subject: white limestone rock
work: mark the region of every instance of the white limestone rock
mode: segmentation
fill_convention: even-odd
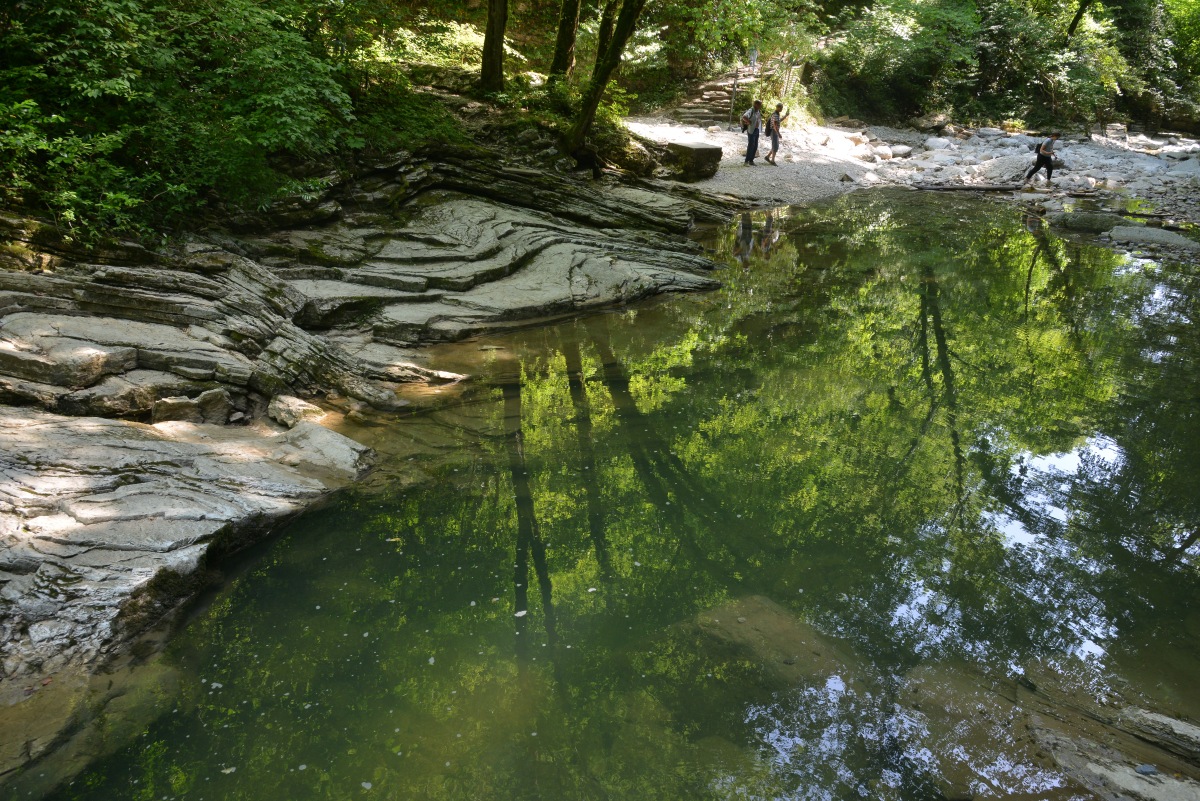
[[[165,570],[186,575],[198,569],[209,546],[228,537],[246,537],[359,476],[367,467],[370,451],[336,433],[303,422],[287,433],[271,435],[247,428],[230,428],[176,421],[150,425],[99,418],[73,418],[0,405],[0,531],[0,605],[5,608],[0,649],[4,681],[40,673],[70,663],[86,665],[118,645],[122,634],[116,620],[134,595]]]
[[[327,412],[319,407],[293,396],[277,395],[270,401],[267,411],[269,417],[279,423],[291,428],[303,421],[319,422],[326,416]]]

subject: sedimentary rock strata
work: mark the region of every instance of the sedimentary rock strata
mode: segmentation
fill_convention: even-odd
[[[325,197],[287,203],[233,221],[234,233],[212,231],[154,254],[132,245],[86,254],[71,251],[26,220],[0,219],[0,237],[9,243],[0,256],[0,401],[66,413],[158,419],[177,412],[185,419],[198,419],[194,407],[158,403],[165,398],[195,398],[216,388],[228,393],[230,413],[252,414],[276,394],[335,391],[385,409],[395,406],[393,382],[441,379],[386,347],[457,338],[497,325],[620,303],[663,291],[711,288],[711,264],[682,236],[698,216],[718,216],[719,209],[655,192],[564,181],[522,168],[505,168],[484,153],[441,154],[439,163],[403,154],[332,187]],[[354,355],[370,344],[373,358],[365,362]]]
[[[0,655],[0,678],[43,674],[70,664],[89,664],[119,645],[134,609],[158,576],[195,574],[214,543],[224,548],[356,477],[363,464],[362,448],[313,424],[333,398],[386,410],[402,406],[395,393],[400,382],[456,380],[414,364],[410,345],[461,337],[496,326],[620,303],[661,292],[715,287],[710,262],[683,236],[697,217],[719,218],[724,212],[710,205],[636,187],[603,186],[506,166],[493,153],[471,150],[425,156],[402,154],[334,182],[321,198],[287,200],[154,252],[131,242],[85,253],[35,221],[0,215]],[[223,428],[226,424],[265,420],[268,412],[291,431]]]
[[[201,568],[211,547],[230,550],[279,519],[299,511],[312,500],[356,478],[367,466],[368,449],[317,425],[303,422],[285,433],[267,434],[253,429],[175,422],[149,425],[97,418],[73,418],[0,406],[0,593],[0,674],[11,689],[20,677],[49,674],[65,667],[94,661],[122,641],[124,620],[157,601],[153,596],[137,597],[168,573],[185,580]]]

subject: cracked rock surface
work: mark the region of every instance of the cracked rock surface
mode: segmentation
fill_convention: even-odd
[[[175,422],[148,425],[95,418],[74,418],[0,406],[0,535],[0,663],[5,683],[95,661],[122,641],[122,628],[155,600],[137,596],[166,573],[188,576],[200,569],[210,548],[232,549],[259,530],[305,507],[310,501],[358,477],[368,465],[368,449],[317,425],[303,421],[285,433],[265,434],[257,430]]]

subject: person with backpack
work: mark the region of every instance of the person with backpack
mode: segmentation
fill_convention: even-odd
[[[1036,149],[1036,159],[1034,165],[1025,173],[1024,184],[1028,185],[1039,170],[1045,167],[1047,178],[1047,184],[1051,184],[1053,168],[1053,156],[1054,144],[1060,137],[1061,133],[1055,132],[1039,144]]]
[[[781,128],[782,122],[786,120],[791,114],[783,113],[783,103],[777,103],[775,110],[767,120],[766,127],[770,136],[771,144],[771,150],[764,159],[769,163],[776,166],[776,155],[780,146]]]
[[[744,112],[741,118],[742,130],[747,133],[748,141],[745,159],[744,163],[748,166],[753,166],[757,154],[759,137],[763,122],[762,113],[762,100],[755,99],[751,108]]]

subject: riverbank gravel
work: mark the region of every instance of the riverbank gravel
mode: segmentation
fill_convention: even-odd
[[[722,147],[723,155],[717,176],[694,184],[702,190],[742,198],[751,206],[803,203],[869,186],[1012,186],[1011,195],[1018,200],[1035,199],[1053,208],[1074,195],[1088,194],[1104,199],[1145,202],[1155,210],[1183,222],[1200,222],[1200,141],[1178,134],[1148,135],[1128,132],[1123,126],[1110,126],[1104,134],[1066,135],[1058,144],[1054,183],[1048,186],[1042,173],[1029,188],[1017,188],[1033,159],[1033,148],[1041,137],[991,128],[970,129],[953,126],[939,134],[880,126],[842,126],[790,123],[784,129],[777,167],[764,162],[770,139],[761,136],[756,166],[743,165],[747,137],[737,127],[715,126],[704,128],[678,123],[664,117],[627,118],[626,125],[636,135],[658,142],[696,142]]]
[[[717,127],[703,128],[677,123],[665,118],[640,117],[626,119],[626,126],[635,134],[657,142],[691,142],[719,146],[724,152],[717,176],[694,184],[704,191],[739,197],[754,205],[802,203],[838,195],[870,183],[871,167],[856,157],[847,131],[821,126],[796,126],[786,130],[777,159],[778,166],[772,166],[763,158],[770,149],[770,137],[760,137],[759,157],[754,167],[743,164],[747,138],[740,130]]]

